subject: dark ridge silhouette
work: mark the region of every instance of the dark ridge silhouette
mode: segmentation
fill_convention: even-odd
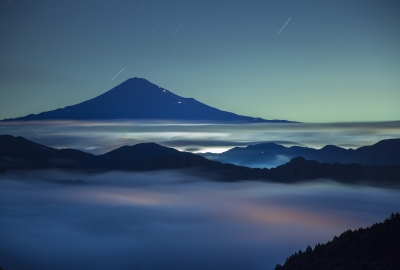
[[[102,172],[114,170],[129,171],[146,171],[170,169],[180,169],[189,168],[196,169],[196,173],[203,176],[225,181],[244,180],[263,180],[287,183],[293,183],[321,178],[330,179],[344,183],[355,184],[366,183],[374,185],[391,185],[398,186],[400,182],[400,166],[364,166],[357,164],[330,164],[307,160],[302,157],[296,157],[286,164],[270,169],[251,168],[209,160],[199,155],[187,152],[183,152],[153,143],[143,143],[132,146],[123,146],[105,154],[97,156],[72,149],[65,149],[59,150],[41,145],[30,141],[24,138],[7,135],[0,135],[0,173],[4,174],[9,171],[18,170],[57,169],[95,171]]]
[[[395,165],[381,166],[365,166],[353,163],[351,164],[342,164],[336,163],[332,164],[326,163],[319,163],[316,161],[307,160],[302,157],[296,157],[286,164],[273,168],[269,169],[268,179],[288,183],[293,183],[306,180],[322,178],[335,180],[343,183],[356,184],[364,182],[368,182],[371,184],[393,184],[398,185],[400,182],[400,167]]]
[[[235,164],[254,168],[273,167],[283,164],[295,157],[300,156],[310,160],[315,160],[319,162],[325,162],[329,163],[340,162],[348,157],[355,150],[351,149],[345,149],[332,145],[328,145],[320,149],[316,149],[297,146],[287,147],[274,143],[264,143],[260,144],[252,145],[245,147],[236,147],[219,154],[208,153],[200,154],[212,160]]]
[[[28,140],[22,137],[16,137],[9,135],[0,135],[0,173],[2,168],[17,169],[31,169],[60,168],[83,169],[89,164],[95,162],[95,157],[94,155],[73,149],[61,149],[59,150],[42,145]]]
[[[298,146],[286,147],[273,143],[265,143],[247,146],[248,147],[236,147],[219,154],[207,153],[199,154],[212,160],[244,166],[253,168],[274,167],[285,163],[294,157],[301,156],[309,160],[315,160],[319,162],[334,163],[357,163],[363,165],[376,165],[380,166],[391,165],[400,165],[400,139],[383,140],[371,146],[365,146],[355,150],[342,148],[332,145],[328,145],[320,149],[316,149]]]
[[[196,167],[207,167],[214,163],[202,157],[188,152],[181,152],[175,149],[162,146],[155,143],[143,143],[132,146],[125,146],[121,147],[102,155],[98,155],[98,161],[102,168],[129,170],[147,170],[170,169],[174,169]]]
[[[309,270],[352,270],[356,269],[369,270],[396,270],[400,269],[400,215],[397,213],[392,215],[382,223],[377,223],[369,227],[352,231],[348,230],[343,233],[338,237],[335,236],[332,240],[325,244],[317,244],[313,250],[309,245],[304,252],[300,250],[287,258],[283,266],[278,264],[274,270],[296,270],[300,269]]]
[[[380,165],[378,166],[387,165],[400,165],[400,139],[391,139],[387,140],[383,140],[371,146],[367,146],[361,147],[354,151],[354,154],[345,159],[343,163],[357,163],[365,165]]]
[[[2,121],[20,121],[43,120],[101,120],[124,119],[132,119],[190,121],[207,121],[256,123],[261,122],[283,123],[290,121],[282,120],[268,120],[238,115],[230,112],[222,111],[199,102],[192,98],[184,98],[177,95],[142,78],[131,78],[103,94],[91,99],[78,104],[54,110],[12,119],[6,119]]]

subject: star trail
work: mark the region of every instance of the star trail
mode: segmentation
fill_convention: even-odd
[[[181,96],[194,98],[213,107],[243,115],[268,119],[285,119],[304,122],[382,121],[398,120],[400,116],[399,99],[400,45],[398,4],[392,0],[374,1],[323,0],[319,1],[269,0],[231,1],[139,0],[35,1],[14,0],[0,2],[0,119],[8,118],[51,110],[84,101],[103,93],[129,78],[140,77],[166,88]]]

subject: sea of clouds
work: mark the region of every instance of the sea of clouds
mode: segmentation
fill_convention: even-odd
[[[30,122],[0,122],[0,134],[8,134],[16,136],[22,136],[30,140],[49,146],[59,148],[73,148],[96,154],[101,154],[124,145],[131,145],[143,142],[154,142],[181,150],[193,152],[222,152],[236,146],[245,146],[265,142],[275,142],[286,146],[301,145],[316,148],[320,148],[328,144],[332,144],[346,148],[356,148],[366,145],[371,145],[383,139],[400,138],[400,121],[382,122],[336,123],[321,124],[291,123],[224,124],[216,123],[206,123],[194,122],[190,123],[151,121],[111,121],[52,121]]]
[[[347,186],[323,180],[293,185],[248,181],[225,183],[211,181],[194,176],[183,171],[163,171],[143,173],[112,172],[104,174],[76,174],[60,171],[43,171],[39,172],[18,172],[10,173],[0,179],[0,263],[6,270],[19,269],[221,269],[273,269],[276,264],[282,264],[287,256],[310,245],[330,240],[345,230],[368,226],[386,218],[393,212],[400,212],[400,190],[357,186]],[[78,184],[58,181],[79,179],[85,182]]]

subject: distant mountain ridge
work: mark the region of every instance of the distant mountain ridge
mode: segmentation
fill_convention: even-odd
[[[131,146],[123,146],[102,155],[97,156],[72,149],[55,149],[38,144],[21,137],[16,137],[9,135],[0,135],[0,175],[11,171],[22,170],[55,169],[91,171],[96,172],[103,172],[116,170],[121,171],[149,171],[171,169],[195,169],[197,174],[206,177],[225,181],[244,180],[261,180],[291,183],[321,178],[330,179],[349,184],[366,183],[371,183],[379,185],[400,185],[400,166],[364,166],[357,164],[330,164],[307,160],[301,157],[296,157],[289,162],[276,168],[268,169],[251,168],[218,162],[209,160],[199,155],[187,152],[182,152],[175,149],[162,146],[155,143],[143,143]]]
[[[243,116],[228,112],[219,110],[199,102],[192,98],[184,98],[174,94],[173,93],[142,78],[131,78],[110,90],[94,98],[75,105],[65,107],[54,110],[11,119],[6,119],[2,121],[21,121],[44,120],[102,120],[125,119],[156,120],[193,121],[206,121],[229,122],[252,123],[268,122],[275,123],[284,123],[290,121],[282,120],[267,120],[258,118]]]
[[[248,147],[236,147],[220,154],[208,153],[201,153],[201,155],[212,160],[254,168],[275,167],[283,164],[296,157],[301,156],[309,160],[314,160],[319,162],[334,163],[357,163],[363,165],[376,165],[380,166],[391,165],[400,165],[400,139],[383,140],[371,146],[366,146],[355,149],[346,149],[332,145],[328,145],[320,149],[316,149],[298,146],[286,147],[273,143],[265,143],[247,146]]]

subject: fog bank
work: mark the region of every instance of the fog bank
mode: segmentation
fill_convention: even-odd
[[[283,263],[287,256],[309,244],[313,246],[318,242],[325,242],[349,228],[354,229],[381,221],[400,209],[400,191],[367,187],[351,187],[328,182],[320,182],[298,185],[289,185],[255,182],[217,183],[197,178],[178,171],[143,173],[114,173],[91,175],[77,175],[49,171],[14,175],[0,181],[0,238],[2,242],[0,249],[0,263],[6,270],[17,269],[272,269],[278,263]],[[84,184],[61,184],[56,181],[82,179]]]
[[[400,137],[400,121],[386,122],[332,123],[325,124],[285,123],[234,124],[204,123],[196,122],[190,123],[150,121],[43,121],[39,122],[0,122],[0,134],[7,134],[25,137],[30,140],[49,146],[59,148],[73,148],[96,154],[101,154],[124,145],[131,145],[143,142],[155,142],[165,146],[172,147],[182,150],[194,152],[221,152],[236,146],[245,146],[265,142],[275,142],[286,146],[301,145],[316,148],[320,148],[327,144],[332,144],[347,148],[356,148],[366,145],[371,145],[381,140]]]

